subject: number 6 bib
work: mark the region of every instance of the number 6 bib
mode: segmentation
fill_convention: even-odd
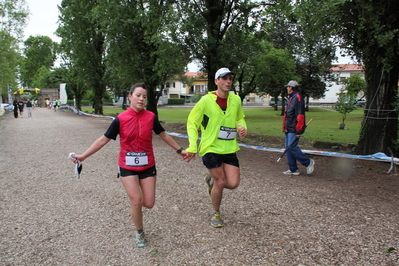
[[[148,157],[147,152],[126,152],[126,166],[132,167],[136,167],[147,166],[148,164]]]

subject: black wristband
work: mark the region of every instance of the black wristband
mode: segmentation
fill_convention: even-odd
[[[181,147],[180,149],[176,151],[178,154],[182,154],[181,153],[184,149]]]

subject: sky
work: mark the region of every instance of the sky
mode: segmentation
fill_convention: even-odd
[[[58,20],[58,10],[57,5],[61,4],[62,0],[26,0],[30,13],[27,26],[24,32],[24,41],[31,35],[40,35],[49,36],[53,41],[60,42],[60,38],[54,34],[58,26],[57,22]],[[345,57],[341,57],[338,55],[339,59],[337,63],[341,64],[354,63],[349,58]],[[198,71],[197,65],[193,63],[188,64],[189,71],[193,72]]]
[[[31,35],[42,35],[50,37],[53,41],[60,42],[60,38],[54,34],[58,26],[57,22],[58,20],[58,10],[57,5],[61,4],[62,0],[26,0],[27,5],[29,9],[30,13],[24,33],[24,41]]]

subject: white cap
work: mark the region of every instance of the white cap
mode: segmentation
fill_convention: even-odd
[[[287,87],[294,87],[298,86],[298,82],[297,82],[293,80],[289,81],[290,82],[286,85],[284,86]]]
[[[215,77],[215,79],[219,79],[217,78],[222,77],[228,74],[230,74],[234,75],[233,71],[232,73],[228,68],[221,68],[216,72]]]

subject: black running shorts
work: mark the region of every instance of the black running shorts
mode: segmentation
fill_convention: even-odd
[[[211,169],[219,167],[224,163],[238,167],[239,167],[239,161],[237,157],[236,153],[226,154],[206,153],[202,158],[203,163],[206,167],[207,169]]]

